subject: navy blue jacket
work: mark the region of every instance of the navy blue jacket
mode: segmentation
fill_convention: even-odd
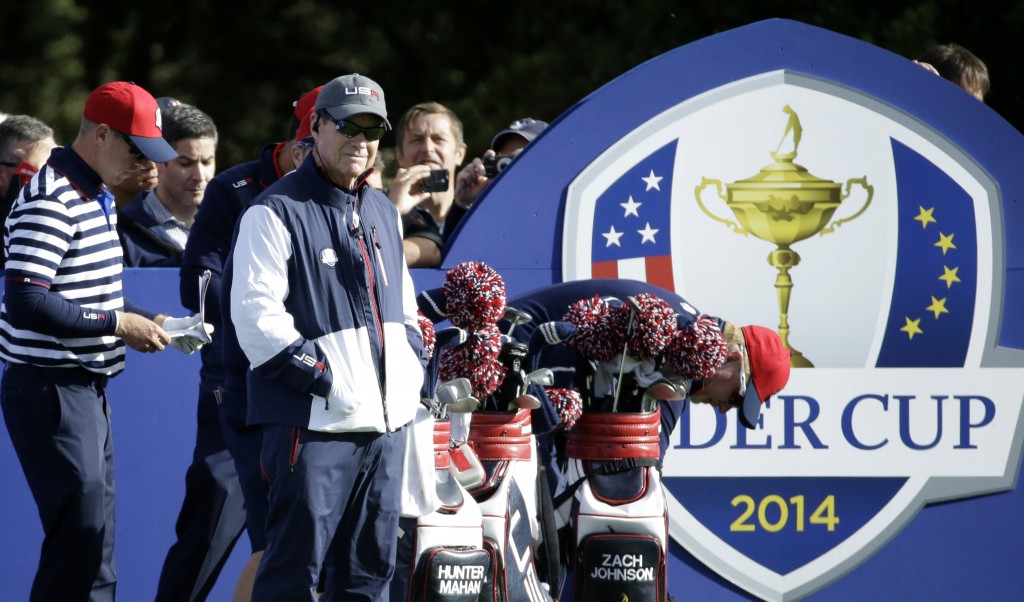
[[[230,345],[236,376],[236,387],[244,387],[245,378],[248,362],[237,345],[233,327],[229,321],[222,320],[222,306],[227,303],[227,294],[222,305],[222,279],[237,222],[242,213],[256,197],[280,177],[276,157],[283,142],[264,146],[258,159],[240,164],[223,171],[209,182],[191,230],[181,262],[179,289],[182,305],[195,313],[199,310],[199,277],[208,269],[211,273],[211,280],[205,302],[205,321],[215,327],[213,342],[201,348],[202,366],[200,371],[201,387],[211,391],[226,384],[224,349]]]
[[[150,228],[160,224],[144,210],[141,199],[145,192],[136,196],[132,203],[118,210],[118,232],[123,252],[123,262],[125,267],[177,267],[181,265],[182,253],[152,232]]]
[[[275,183],[243,213],[232,255],[231,314],[240,343],[252,366],[248,390],[248,422],[282,424],[327,432],[395,430],[411,421],[418,407],[425,357],[417,320],[415,299],[402,248],[397,211],[387,198],[360,178],[352,192],[338,188],[323,176],[311,156],[295,171]]]

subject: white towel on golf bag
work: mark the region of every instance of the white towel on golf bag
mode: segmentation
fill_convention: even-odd
[[[434,431],[434,419],[429,410],[420,405],[414,420],[405,430],[407,438],[404,458],[400,506],[401,515],[407,517],[420,517],[428,515],[437,510],[441,504],[435,485],[435,470],[433,437]]]

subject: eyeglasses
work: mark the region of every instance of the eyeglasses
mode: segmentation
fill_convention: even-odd
[[[741,354],[741,364],[739,374],[739,386],[737,394],[730,399],[730,404],[741,408],[745,396],[748,383],[748,379],[747,375],[749,371],[749,357],[746,350],[745,345],[740,345],[739,350]]]
[[[144,154],[136,145],[127,134],[117,130],[113,130],[125,141],[129,148],[129,151],[138,163],[142,163],[150,160]]]
[[[325,113],[321,113],[325,118],[335,123],[336,131],[349,138],[353,138],[362,133],[367,141],[375,141],[379,140],[383,137],[385,130],[384,126],[377,126],[366,128],[360,126],[350,121],[341,120],[337,120]]]

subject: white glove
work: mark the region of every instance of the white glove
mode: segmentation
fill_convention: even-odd
[[[165,318],[162,327],[171,338],[171,346],[186,354],[190,355],[207,343],[212,342],[213,325],[202,321],[202,315],[197,313],[191,316],[179,318]]]

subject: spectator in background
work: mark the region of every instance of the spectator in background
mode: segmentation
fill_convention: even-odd
[[[156,187],[119,212],[118,227],[124,254],[124,262],[126,267],[178,267],[196,214],[208,183],[215,174],[216,147],[218,137],[215,123],[206,113],[191,105],[179,104],[161,112],[164,123],[164,138],[180,155],[169,162],[157,164],[158,180]]]
[[[990,89],[990,83],[988,69],[984,62],[964,47],[954,44],[944,44],[933,46],[914,62],[944,78],[965,90],[979,100],[983,102]]]
[[[37,172],[49,157],[51,151],[56,146],[53,129],[37,118],[26,115],[12,115],[0,123],[0,197],[13,199],[20,187]],[[5,206],[9,210],[10,204]]]
[[[396,156],[399,166],[387,194],[402,216],[404,236],[403,247],[409,267],[437,267],[441,261],[441,252],[447,233],[445,221],[453,205],[454,187],[449,184],[446,190],[435,192],[423,192],[422,185],[432,170],[447,170],[449,182],[454,179],[455,172],[465,159],[467,148],[463,138],[463,124],[455,113],[440,103],[429,102],[414,105],[400,118],[396,131]]]
[[[290,140],[265,145],[257,159],[228,168],[210,181],[186,245],[180,272],[181,305],[198,312],[200,293],[198,279],[207,269],[212,277],[205,301],[207,320],[215,326],[218,336],[202,349],[195,452],[186,477],[186,493],[177,525],[178,541],[170,550],[158,586],[157,602],[177,600],[203,600],[209,593],[244,526],[251,544],[251,556],[237,580],[233,598],[235,602],[249,601],[256,570],[266,547],[267,485],[261,474],[259,464],[262,435],[258,427],[246,425],[246,382],[249,362],[238,346],[232,323],[227,316],[230,275],[229,251],[238,217],[263,190],[302,163],[313,147],[309,119],[320,88],[316,87],[294,102],[289,126]]]
[[[490,147],[481,158],[476,158],[459,172],[456,180],[454,198],[455,206],[450,213],[445,225],[446,231],[451,232],[493,177],[505,169],[515,157],[548,126],[546,122],[527,117],[513,122],[493,138]]]
[[[0,122],[0,227],[4,224],[21,187],[38,171],[49,157],[52,150],[56,145],[51,128],[42,121],[27,115],[13,115]],[[0,268],[3,268],[3,256],[0,256]]]

